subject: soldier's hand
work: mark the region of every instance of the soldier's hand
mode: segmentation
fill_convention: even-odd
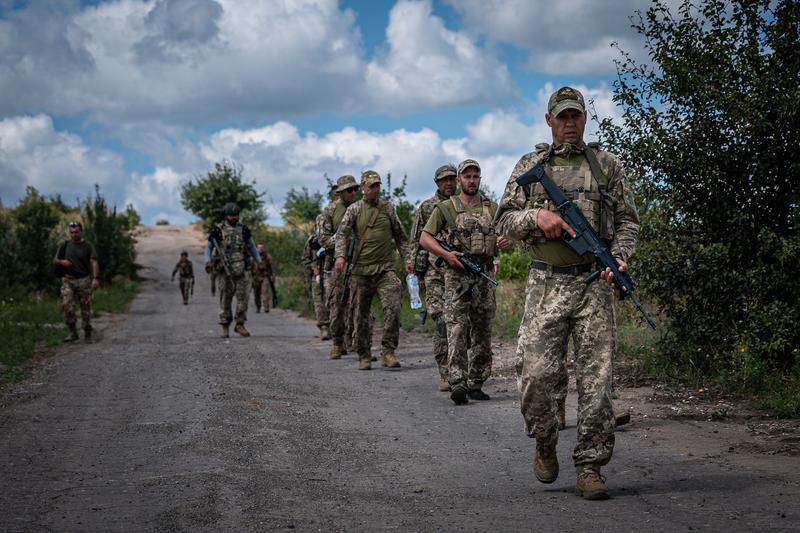
[[[312,265],[312,271],[314,276],[319,276],[320,274],[320,270],[318,266],[314,265],[313,267]]]
[[[546,209],[539,209],[537,217],[537,225],[543,232],[548,239],[556,239],[561,237],[562,231],[566,231],[572,238],[576,237],[576,234],[572,228],[558,215]]]
[[[93,290],[97,290],[99,287],[100,286],[98,278],[93,278],[92,282],[92,286],[91,284]]]
[[[412,264],[410,262],[406,262],[405,264],[406,272],[409,274],[414,273],[414,269]]]
[[[445,255],[443,257],[452,267],[460,269],[464,269],[463,265],[458,261],[458,257],[465,255],[462,252],[454,251],[452,252],[445,252]]]
[[[334,266],[335,271],[339,273],[343,272],[345,268],[345,261],[344,257],[340,256],[336,258]]]
[[[212,271],[212,264],[213,263],[209,262],[205,264],[205,272],[210,274]]]
[[[614,276],[610,268],[606,268],[600,275],[601,279],[605,280],[609,285],[613,287],[614,283]],[[628,269],[627,263],[620,258],[617,257],[616,259],[620,272],[626,272]]]
[[[509,248],[514,244],[511,240],[504,236],[499,236],[496,241],[496,245],[498,249],[505,249]]]

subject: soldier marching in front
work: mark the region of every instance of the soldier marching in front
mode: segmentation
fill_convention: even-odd
[[[194,278],[193,267],[191,262],[188,257],[188,252],[182,251],[178,262],[172,272],[171,281],[174,281],[176,273],[179,273],[179,286],[184,305],[188,305],[191,290],[193,292]]]
[[[69,333],[64,342],[78,341],[77,320],[75,313],[75,305],[79,304],[85,342],[90,342],[92,337],[91,314],[91,307],[93,291],[99,289],[99,267],[96,250],[92,244],[83,238],[83,228],[80,222],[75,221],[68,224],[70,239],[63,242],[59,248],[52,262],[60,270],[59,274],[62,279],[60,292],[62,308]]]
[[[490,400],[489,396],[481,388],[491,374],[492,359],[491,340],[491,323],[495,313],[495,286],[483,277],[465,272],[457,257],[468,254],[479,265],[487,276],[496,274],[496,258],[498,250],[511,246],[511,241],[495,233],[493,218],[498,205],[479,194],[481,175],[480,167],[476,160],[468,159],[459,164],[457,177],[460,193],[437,205],[422,232],[420,243],[427,250],[443,258],[451,266],[444,273],[444,313],[447,327],[448,369],[452,401],[457,405],[467,404],[469,400]],[[446,243],[463,251],[446,251],[434,238],[442,233],[446,234]]]
[[[616,333],[611,270],[607,269],[600,275],[605,282],[585,283],[584,278],[595,269],[593,255],[578,256],[562,239],[563,231],[574,237],[576,233],[561,217],[540,183],[521,186],[515,180],[539,163],[568,197],[577,203],[595,232],[606,241],[622,272],[627,271],[627,262],[634,250],[640,222],[620,160],[595,144],[585,144],[583,138],[587,118],[583,96],[574,88],[562,87],[551,95],[545,118],[552,131],[552,145],[537,145],[536,151],[523,156],[513,170],[501,201],[497,226],[512,239],[525,241],[534,258],[528,278],[524,313],[519,332],[516,367],[520,389],[520,404],[528,435],[537,440],[533,471],[541,483],[552,483],[557,479],[559,467],[556,451],[558,436],[557,398],[564,385],[566,345],[571,335],[574,341],[578,410],[577,438],[572,457],[576,470],[576,493],[587,499],[607,499],[609,492],[599,469],[611,459],[615,440],[612,401],[612,361],[616,343]]]
[[[260,256],[248,227],[239,223],[240,207],[230,202],[224,209],[224,221],[216,226],[210,231],[205,249],[206,272],[216,269],[220,286],[220,323],[222,327],[222,338],[229,338],[229,325],[235,319],[234,331],[242,336],[251,336],[245,327],[248,305],[250,285],[250,271],[252,267],[252,261],[260,261]],[[237,301],[235,316],[232,312],[232,301],[235,295]],[[216,260],[212,260],[212,249],[217,251]]]
[[[430,256],[427,250],[421,246],[419,241],[424,227],[438,204],[448,199],[455,193],[456,187],[457,170],[452,164],[440,166],[434,173],[434,179],[437,189],[436,193],[430,198],[422,202],[417,209],[411,232],[411,256],[415,274],[424,281],[426,314],[428,318],[436,323],[436,332],[433,345],[433,355],[437,365],[439,374],[439,390],[444,392],[452,390],[449,383],[448,362],[447,328],[444,313],[444,272],[445,266],[439,267],[435,265],[435,257]]]
[[[395,352],[399,341],[400,311],[402,286],[394,271],[394,250],[400,251],[408,273],[413,272],[408,253],[408,239],[393,205],[380,198],[381,177],[376,171],[368,170],[361,174],[361,185],[363,199],[350,205],[344,215],[336,233],[335,270],[342,274],[346,268],[345,255],[351,235],[358,239],[352,259],[353,301],[355,308],[354,335],[360,370],[369,370],[371,366],[371,305],[373,297],[377,294],[381,302],[384,318],[384,330],[381,349],[383,366],[391,368],[400,367],[400,362],[396,359]]]

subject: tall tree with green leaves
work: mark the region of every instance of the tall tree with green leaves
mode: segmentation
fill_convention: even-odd
[[[286,223],[292,225],[298,225],[315,221],[317,216],[322,212],[322,204],[325,199],[324,195],[318,191],[310,193],[307,187],[303,186],[299,191],[293,188],[288,191],[281,214]]]
[[[130,279],[135,277],[137,268],[135,262],[136,254],[134,241],[127,231],[128,218],[118,216],[116,206],[110,207],[100,192],[100,187],[95,185],[95,194],[84,201],[82,208],[82,216],[84,220],[84,237],[93,244],[97,253],[101,280],[105,283],[109,283],[115,276],[121,276]]]
[[[624,50],[617,64],[619,76],[614,88],[614,99],[623,109],[622,123],[601,122],[601,139],[605,146],[622,157],[638,193],[642,227],[633,273],[648,296],[658,304],[667,319],[660,353],[702,374],[741,370],[742,365],[758,364],[761,368],[786,370],[800,363],[800,278],[796,273],[800,258],[800,161],[794,152],[800,143],[800,4],[795,0],[687,0],[671,11],[668,2],[655,0],[648,10],[633,17],[633,29],[642,36],[649,60],[641,63]]]
[[[251,226],[261,224],[266,218],[264,203],[260,198],[265,194],[257,192],[254,181],[248,183],[244,179],[242,167],[227,161],[222,161],[214,164],[214,170],[210,171],[204,176],[192,179],[181,185],[181,201],[184,208],[201,219],[204,229],[208,230],[216,223],[220,222],[223,217],[221,209],[229,202],[235,203],[242,209],[241,220]]]
[[[26,189],[26,194],[14,211],[14,247],[16,251],[17,264],[12,272],[13,281],[31,285],[37,288],[44,288],[53,282],[52,269],[52,258],[54,257],[57,239],[53,233],[59,221],[59,212],[52,202],[40,194],[36,188],[29,185]]]

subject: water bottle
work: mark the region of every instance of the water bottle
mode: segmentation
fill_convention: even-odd
[[[418,280],[416,275],[412,273],[407,275],[407,285],[410,297],[410,307],[413,309],[420,309],[422,306],[422,304],[419,293],[419,285]]]

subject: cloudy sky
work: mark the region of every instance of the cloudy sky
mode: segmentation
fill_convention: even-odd
[[[60,194],[70,203],[91,193],[94,183],[119,208],[131,202],[149,224],[160,218],[183,224],[194,218],[180,206],[179,185],[210,170],[220,160],[235,161],[265,194],[270,224],[280,224],[281,204],[291,186],[323,190],[325,173],[333,178],[370,169],[399,178],[407,174],[409,199],[415,201],[431,195],[435,167],[469,157],[481,161],[485,185],[499,193],[515,162],[537,143],[551,139],[543,117],[550,92],[567,83],[581,89],[602,117],[618,115],[609,94],[615,74],[613,41],[638,56],[642,48],[627,16],[648,7],[648,0],[617,0],[612,5],[590,0],[351,0],[112,0],[104,1],[0,0],[0,194],[3,205],[14,206],[29,184],[47,195]]]

